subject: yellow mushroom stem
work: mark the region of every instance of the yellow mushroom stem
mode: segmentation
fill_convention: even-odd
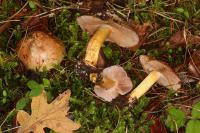
[[[91,82],[96,83],[97,79],[97,73],[90,73],[89,78]]]
[[[138,99],[148,91],[154,83],[158,81],[162,74],[160,72],[156,71],[152,71],[135,89],[131,92],[129,97],[129,101],[128,101],[130,105],[134,100]]]
[[[106,77],[103,77],[103,78],[98,85],[102,87],[103,88],[108,89],[114,86],[115,83],[116,82]],[[90,81],[93,81],[91,82],[96,83],[97,78],[97,74],[95,73],[91,73],[90,76]]]
[[[104,25],[100,27],[95,33],[90,40],[87,46],[85,58],[84,60],[85,64],[92,66],[94,66],[95,67],[97,63],[98,58],[100,49],[102,45],[105,40],[109,35],[111,32],[111,28],[110,30],[109,26]]]
[[[98,85],[101,86],[103,88],[108,89],[114,86],[115,82],[112,80],[106,77],[103,77],[103,78],[100,84]]]

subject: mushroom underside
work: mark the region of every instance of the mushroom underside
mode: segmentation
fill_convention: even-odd
[[[181,83],[180,85],[181,80],[180,79],[172,69],[164,63],[163,62],[151,59],[149,57],[145,57],[143,54],[140,58],[140,61],[145,72],[148,73],[152,72],[153,71],[157,71],[161,73],[161,75],[158,81],[158,85],[159,84],[168,88],[172,89],[176,91],[181,87]]]
[[[97,30],[103,26],[105,26],[111,30],[112,31],[107,38],[106,41],[110,41],[116,43],[120,46],[122,47],[129,48],[140,47],[138,46],[139,42],[139,37],[136,32],[131,29],[131,28],[126,25],[118,24],[110,20],[111,21],[104,21],[98,18],[92,16],[88,16],[87,15],[79,17],[78,16],[77,20],[81,28],[82,29],[88,32],[89,32],[90,35],[94,34]]]
[[[124,95],[128,93],[132,88],[133,86],[131,80],[126,73],[126,71],[121,67],[116,65],[104,69],[101,75],[102,75],[102,83],[95,85],[94,90],[95,93],[100,97],[107,101],[112,101],[112,99],[114,99],[119,95]]]

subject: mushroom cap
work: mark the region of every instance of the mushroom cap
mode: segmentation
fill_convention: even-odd
[[[167,65],[163,62],[157,60],[151,59],[147,56],[145,55],[141,55],[139,58],[143,68],[146,73],[150,73],[152,71],[157,71],[161,73],[161,76],[159,80],[158,79],[158,84],[159,84],[168,88],[171,88],[176,91],[177,90],[180,88],[181,88],[181,83],[180,83],[181,81],[174,71]]]
[[[78,24],[80,25],[81,29],[86,31],[89,32],[90,35],[95,34],[93,33],[97,31],[98,28],[102,27],[100,26],[105,26],[109,28],[110,28],[111,32],[107,38],[107,41],[110,41],[115,43],[122,47],[128,48],[132,48],[134,49],[138,47],[139,47],[139,37],[136,33],[135,31],[134,31],[129,27],[122,25],[120,25],[112,21],[104,21],[98,18],[91,16],[84,15],[77,18]]]
[[[59,40],[52,36],[43,32],[39,31],[35,31],[31,33],[30,33],[23,38],[22,39],[18,44],[17,50],[17,54],[19,58],[28,70],[29,69],[36,71],[43,71],[44,69],[48,70],[52,68],[55,64],[59,64],[62,60],[64,56],[65,52],[65,50],[64,46]]]
[[[114,83],[114,85],[110,88],[103,88],[103,87],[99,85],[95,85],[94,90],[94,91],[97,95],[105,100],[110,102],[111,100],[116,98],[119,94],[122,95],[124,95],[128,93],[132,88],[133,87],[131,79],[128,76],[126,72],[122,67],[115,65],[104,69],[102,73],[102,77],[104,78],[105,77],[108,79],[113,81]]]

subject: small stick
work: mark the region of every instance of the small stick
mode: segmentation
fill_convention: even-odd
[[[8,19],[4,24],[0,26],[0,35],[2,33],[11,26],[12,23],[13,22],[8,20],[16,19],[20,17],[25,15],[27,12],[23,12],[23,10],[26,6],[28,3],[27,1],[22,8],[13,15],[10,17]]]

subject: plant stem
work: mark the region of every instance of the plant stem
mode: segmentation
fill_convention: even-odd
[[[87,47],[86,52],[85,58],[84,60],[85,64],[92,66],[94,66],[95,67],[97,63],[98,58],[100,49],[103,43],[107,37],[111,32],[110,28],[107,26],[101,26],[96,32],[90,40]]]
[[[4,120],[0,125],[0,129],[6,121],[12,114],[15,110],[15,108],[11,110],[8,114]]]
[[[152,71],[136,88],[132,91],[129,97],[129,101],[128,101],[130,105],[135,99],[138,99],[147,92],[154,83],[157,82],[161,75],[161,73],[157,71]]]

